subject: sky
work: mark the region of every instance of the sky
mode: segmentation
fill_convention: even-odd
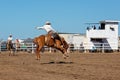
[[[0,0],[0,39],[7,40],[9,34],[12,34],[14,39],[18,38],[20,39],[33,38],[39,35],[47,33],[43,30],[36,30],[35,27],[38,26],[42,26],[44,25],[46,21],[50,21],[52,25],[53,28],[58,32],[74,33],[78,33],[85,34],[86,32],[86,27],[85,23],[89,23],[93,22],[94,23],[98,22],[102,20],[119,20],[120,22],[120,0]],[[120,34],[120,28],[119,30],[119,36]]]

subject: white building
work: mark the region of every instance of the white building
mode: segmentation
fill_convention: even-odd
[[[97,30],[95,25],[93,26],[91,27],[93,28],[87,28],[86,33],[86,40],[84,42],[85,49],[92,49],[93,47],[105,49],[113,50],[117,50],[118,48],[118,25],[119,21],[109,20],[103,20],[105,21],[100,21],[98,26],[99,26]]]
[[[82,46],[85,38],[85,34],[73,33],[59,33],[60,36],[63,36],[68,43],[69,44],[73,44],[74,45],[74,49],[79,49],[81,44]]]

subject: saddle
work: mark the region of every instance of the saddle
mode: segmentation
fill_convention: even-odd
[[[57,33],[54,33],[50,34],[46,34],[45,39],[45,43],[47,43],[47,46],[52,38],[55,44],[56,44],[55,40],[57,40],[61,41],[62,44],[62,42],[61,38]]]
[[[59,37],[58,33],[52,33],[51,36],[54,40],[55,39],[61,40],[60,35]]]

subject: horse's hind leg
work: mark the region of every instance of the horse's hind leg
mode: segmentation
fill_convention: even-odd
[[[70,56],[68,54],[66,51],[63,55],[64,59],[65,59]]]
[[[9,51],[9,56],[12,56],[12,52],[13,53],[11,49]]]
[[[56,48],[62,52],[63,53],[63,57],[66,59],[68,56],[69,58],[67,51],[62,47],[60,47],[62,46],[58,44],[57,43]]]
[[[41,55],[40,54],[40,50],[43,48],[38,46],[36,49],[36,56],[37,58],[35,59],[40,60]]]

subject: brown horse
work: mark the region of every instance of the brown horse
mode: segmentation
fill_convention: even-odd
[[[11,56],[13,52],[13,45],[12,41],[7,41],[6,47],[7,45],[7,49],[9,52],[9,56]],[[14,54],[13,53],[13,55],[14,55]]]
[[[40,52],[45,45],[49,47],[51,47],[55,48],[59,50],[63,53],[63,57],[65,58],[68,57],[68,53],[67,52],[68,47],[69,47],[67,43],[63,37],[60,37],[61,40],[57,39],[55,39],[51,38],[51,35],[49,34],[45,35],[40,35],[39,37],[35,37],[33,41],[36,45],[37,47],[36,48],[36,52],[37,60],[40,59]]]

